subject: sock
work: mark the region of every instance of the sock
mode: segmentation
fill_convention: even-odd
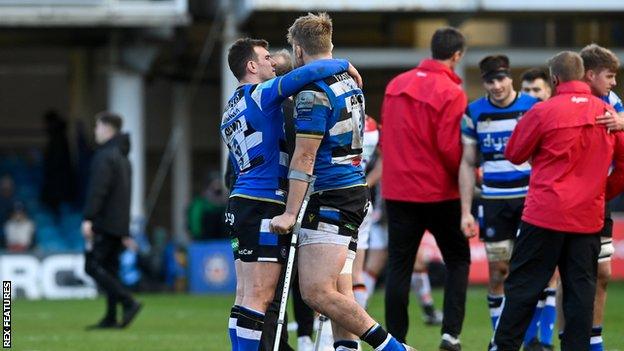
[[[374,293],[377,281],[377,276],[374,274],[368,271],[363,271],[362,275],[365,287],[368,294],[370,296]]]
[[[504,295],[492,295],[488,294],[487,298],[493,330],[495,330],[499,318],[502,312],[503,303],[504,299]]]
[[[359,338],[364,341],[370,345],[375,351],[405,351],[405,347],[398,341],[383,329],[380,325],[376,323],[366,332]]]
[[[416,293],[419,299],[421,306],[433,305],[433,300],[431,294],[431,289],[429,277],[427,272],[412,272],[411,282],[412,286]]]
[[[366,286],[363,284],[354,284],[353,287],[354,298],[359,305],[365,309],[366,309],[369,296]]]
[[[554,326],[556,319],[556,289],[552,288],[548,288],[544,290],[546,296],[545,303],[543,309],[541,313],[540,322],[540,340],[543,345],[549,346],[553,345],[553,336]]]
[[[237,322],[239,311],[239,306],[237,305],[233,305],[231,309],[231,311],[228,323],[229,334],[231,345],[231,350],[234,351],[238,351],[238,343],[236,330]]]
[[[238,351],[258,351],[263,328],[264,314],[260,312],[241,306],[240,305],[236,329],[238,344]]]
[[[603,326],[596,326],[591,329],[593,330],[592,331],[590,341],[590,351],[603,351],[602,327]]]
[[[355,340],[340,340],[335,342],[333,346],[336,351],[357,351],[359,345],[357,341]]]
[[[539,329],[539,323],[541,318],[541,314],[544,306],[545,300],[540,298],[536,306],[533,317],[526,331],[524,338],[524,346],[528,345],[530,341],[537,337]]]

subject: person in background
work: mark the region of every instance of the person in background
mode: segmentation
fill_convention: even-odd
[[[583,60],[577,53],[565,51],[556,55],[549,61],[550,75],[557,94],[529,110],[518,123],[505,149],[505,158],[514,164],[522,164],[530,159],[532,163],[531,176],[520,228],[510,262],[510,273],[505,282],[505,302],[489,351],[513,351],[519,349],[540,295],[558,266],[561,277],[563,292],[563,308],[566,324],[561,343],[562,351],[573,351],[589,350],[594,295],[596,288],[597,262],[600,245],[599,235],[604,224],[605,191],[624,176],[624,134],[610,133],[596,122],[596,118],[607,113],[615,114],[613,107],[593,95],[588,84],[582,81],[584,75]],[[613,159],[615,166],[613,172],[607,177]]]
[[[548,73],[544,69],[538,68],[532,68],[522,73],[521,78],[521,92],[536,98],[542,101],[545,101],[552,96],[552,88],[549,83]]]
[[[113,113],[105,111],[96,115],[95,138],[99,146],[93,158],[91,168],[82,228],[86,249],[85,270],[107,294],[106,315],[96,324],[88,327],[88,329],[96,329],[126,327],[135,319],[142,305],[134,299],[119,279],[120,254],[124,245],[129,246],[131,179],[131,166],[127,156],[130,148],[129,135],[121,133],[122,123],[121,117]],[[117,323],[117,304],[121,304],[123,311],[121,322]]]
[[[437,29],[431,40],[432,58],[421,61],[418,67],[395,77],[386,88],[382,111],[383,130],[381,140],[383,156],[382,187],[382,196],[385,200],[388,217],[388,270],[385,301],[386,307],[385,315],[389,332],[400,341],[405,341],[409,325],[408,306],[411,275],[417,251],[425,230],[429,230],[434,236],[441,251],[448,272],[445,285],[440,350],[461,351],[460,335],[464,319],[470,260],[469,242],[460,229],[461,210],[458,177],[462,151],[460,127],[462,117],[467,105],[467,97],[461,86],[461,79],[453,70],[460,63],[466,49],[465,39],[462,33],[451,27]]]
[[[35,228],[34,222],[29,218],[23,204],[19,202],[14,203],[13,211],[4,225],[5,238],[6,246],[9,252],[23,252],[28,250],[32,245]]]

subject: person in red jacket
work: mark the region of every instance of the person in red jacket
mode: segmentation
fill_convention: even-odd
[[[418,248],[425,230],[429,230],[434,236],[441,250],[448,272],[445,288],[441,350],[461,350],[459,339],[464,317],[466,293],[470,261],[469,243],[460,230],[460,207],[458,183],[458,175],[462,149],[460,138],[461,119],[467,105],[467,98],[460,85],[462,80],[452,71],[462,58],[465,50],[465,38],[457,29],[448,27],[439,29],[434,34],[431,41],[432,59],[423,60],[418,67],[395,77],[386,88],[382,111],[383,130],[381,144],[383,152],[382,197],[386,200],[389,232],[387,286],[385,298],[386,310],[386,323],[391,334],[404,342],[408,328],[408,303],[411,273]]]
[[[596,287],[597,259],[600,248],[599,234],[604,223],[605,187],[624,172],[624,136],[620,133],[611,133],[596,122],[596,118],[607,113],[617,113],[610,105],[593,95],[588,84],[581,81],[584,74],[583,61],[577,53],[566,51],[558,54],[549,61],[551,75],[557,94],[545,102],[536,104],[519,122],[506,147],[505,157],[515,165],[531,160],[532,172],[520,229],[510,263],[510,272],[505,284],[506,301],[489,351],[518,350],[533,313],[535,304],[554,271],[558,266],[563,288],[563,311],[567,322],[561,343],[561,350],[589,350],[594,295]],[[614,170],[608,181],[607,176],[612,159],[616,161]]]

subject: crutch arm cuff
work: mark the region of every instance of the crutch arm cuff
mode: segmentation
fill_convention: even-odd
[[[296,169],[289,169],[288,178],[288,179],[292,179],[299,180],[305,182],[309,184],[313,182],[316,177],[313,175],[300,171]]]

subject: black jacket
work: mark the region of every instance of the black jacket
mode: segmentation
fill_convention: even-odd
[[[119,134],[97,149],[92,161],[85,209],[84,218],[93,222],[93,231],[97,234],[111,235],[120,237],[129,235],[131,189],[131,166],[127,156],[130,149],[130,143],[128,134]]]

